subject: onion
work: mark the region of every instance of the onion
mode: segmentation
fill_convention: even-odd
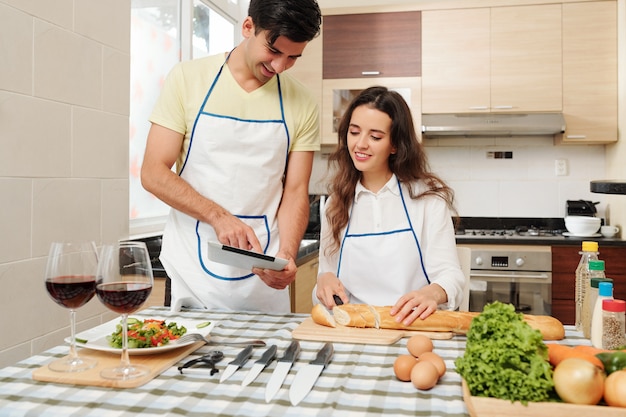
[[[578,358],[567,358],[558,364],[554,371],[553,377],[556,391],[560,398],[564,401],[568,403],[591,405],[597,404],[602,398],[604,393],[605,375],[603,371],[596,366],[585,360]]]
[[[604,399],[609,406],[626,407],[626,370],[619,370],[611,373],[606,379],[605,384]]]

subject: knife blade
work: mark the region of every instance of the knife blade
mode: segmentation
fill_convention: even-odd
[[[263,353],[260,359],[255,362],[242,382],[242,386],[246,386],[250,384],[261,372],[265,367],[275,359],[277,350],[277,345],[272,345]]]
[[[289,393],[290,402],[294,406],[298,404],[301,400],[305,398],[312,388],[325,367],[330,361],[334,352],[333,344],[328,341],[318,353],[315,359],[298,371],[290,388]]]
[[[220,383],[224,382],[227,379],[235,373],[239,368],[245,364],[252,355],[253,347],[252,345],[249,345],[241,351],[235,358],[234,360],[230,362],[222,374],[220,379]]]
[[[283,383],[290,369],[297,358],[298,358],[301,348],[299,341],[295,340],[294,339],[285,351],[282,357],[277,360],[277,364],[266,387],[265,398],[266,402],[268,402],[276,395]]]

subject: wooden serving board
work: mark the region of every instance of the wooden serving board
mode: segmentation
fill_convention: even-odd
[[[432,339],[440,339],[438,340],[450,339],[455,335],[451,332],[439,332],[417,331],[365,328],[358,328],[342,326],[338,326],[334,328],[321,325],[314,322],[309,316],[295,329],[292,332],[292,338],[302,340],[323,341],[353,343],[362,344],[376,344],[387,345],[395,343],[402,338],[418,334],[424,335]]]
[[[151,372],[143,377],[120,381],[104,379],[100,375],[100,371],[104,368],[119,366],[121,359],[121,354],[85,349],[80,349],[78,354],[82,357],[89,357],[97,360],[97,365],[93,368],[80,372],[65,373],[52,371],[45,365],[33,371],[32,378],[38,381],[51,382],[65,384],[99,386],[119,388],[132,388],[140,386],[148,382],[202,346],[204,342],[197,342],[183,347],[152,355],[130,355],[130,363],[149,367]]]
[[[550,417],[557,416],[580,417],[600,416],[605,417],[625,417],[626,409],[618,407],[612,407],[601,405],[581,405],[553,402],[529,402],[526,406],[518,402],[513,403],[508,400],[486,397],[472,396],[469,391],[466,382],[462,379],[463,397],[471,417]]]

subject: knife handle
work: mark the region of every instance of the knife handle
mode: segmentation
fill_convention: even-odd
[[[324,346],[318,353],[315,359],[309,363],[315,365],[319,365],[326,366],[330,361],[333,355],[334,351],[333,344],[328,341]]]
[[[261,358],[256,361],[257,363],[266,365],[270,363],[276,356],[277,349],[277,345],[272,345],[262,354]]]
[[[281,362],[285,362],[292,363],[296,360],[299,355],[301,348],[299,341],[295,340],[291,342],[291,343],[284,353],[282,357],[278,360]]]
[[[241,351],[229,365],[243,366],[251,356],[252,355],[253,347],[252,345],[249,345]]]

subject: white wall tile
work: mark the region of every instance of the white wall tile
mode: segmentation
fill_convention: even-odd
[[[128,116],[130,112],[130,98],[128,88],[125,86],[130,86],[130,57],[128,53],[124,53],[105,47],[103,53],[103,110],[109,112],[115,113]]]
[[[102,206],[101,210],[102,240],[103,243],[112,243],[118,240],[128,238],[129,224],[129,199],[128,186],[129,181],[127,177],[124,179],[102,181]]]
[[[72,176],[84,178],[128,178],[128,161],[129,145],[128,130],[129,122],[127,116],[109,113],[74,106],[73,115],[72,144]]]
[[[33,38],[33,18],[26,14],[20,11],[0,3],[0,41],[0,74],[0,89],[18,92],[28,94],[32,94]]]
[[[499,181],[476,181],[457,179],[459,180],[449,180],[448,183],[453,189],[455,193],[455,205],[459,215],[467,217],[495,217],[500,216],[499,191]]]
[[[12,327],[11,338],[0,338],[0,349],[5,349],[15,344],[22,343],[49,332],[54,329],[69,322],[69,314],[68,310],[57,305],[49,296],[45,288],[45,273],[46,257],[37,259],[0,265],[0,286],[4,289],[0,293],[0,302],[6,318],[8,314],[14,317],[19,317],[21,325]]]
[[[56,0],[52,1],[30,0],[1,0],[0,2],[5,3],[36,17],[68,29],[71,29],[73,25],[73,6],[74,0]]]
[[[0,263],[12,262],[29,258],[31,254],[31,217],[32,180],[28,179],[18,179],[0,178],[0,237]]]
[[[33,202],[33,218],[32,222],[33,256],[46,256],[51,242],[62,240],[93,240],[97,243],[101,241],[100,219],[101,215],[101,190],[100,181],[96,180],[76,179],[38,179],[34,181]]]
[[[129,0],[109,0],[105,1],[97,0],[81,0],[75,2],[75,28],[76,32],[82,34],[103,44],[111,46],[125,53],[130,53],[130,15]]]
[[[4,91],[0,91],[0,140],[2,144],[2,150],[0,154],[0,177],[32,177],[51,176],[58,177],[69,176],[70,170],[70,120],[71,114],[69,105]]]
[[[62,102],[94,108],[102,108],[102,46],[93,41],[42,21],[35,21],[35,28],[34,49],[36,57],[34,71],[34,91],[36,96]]]

